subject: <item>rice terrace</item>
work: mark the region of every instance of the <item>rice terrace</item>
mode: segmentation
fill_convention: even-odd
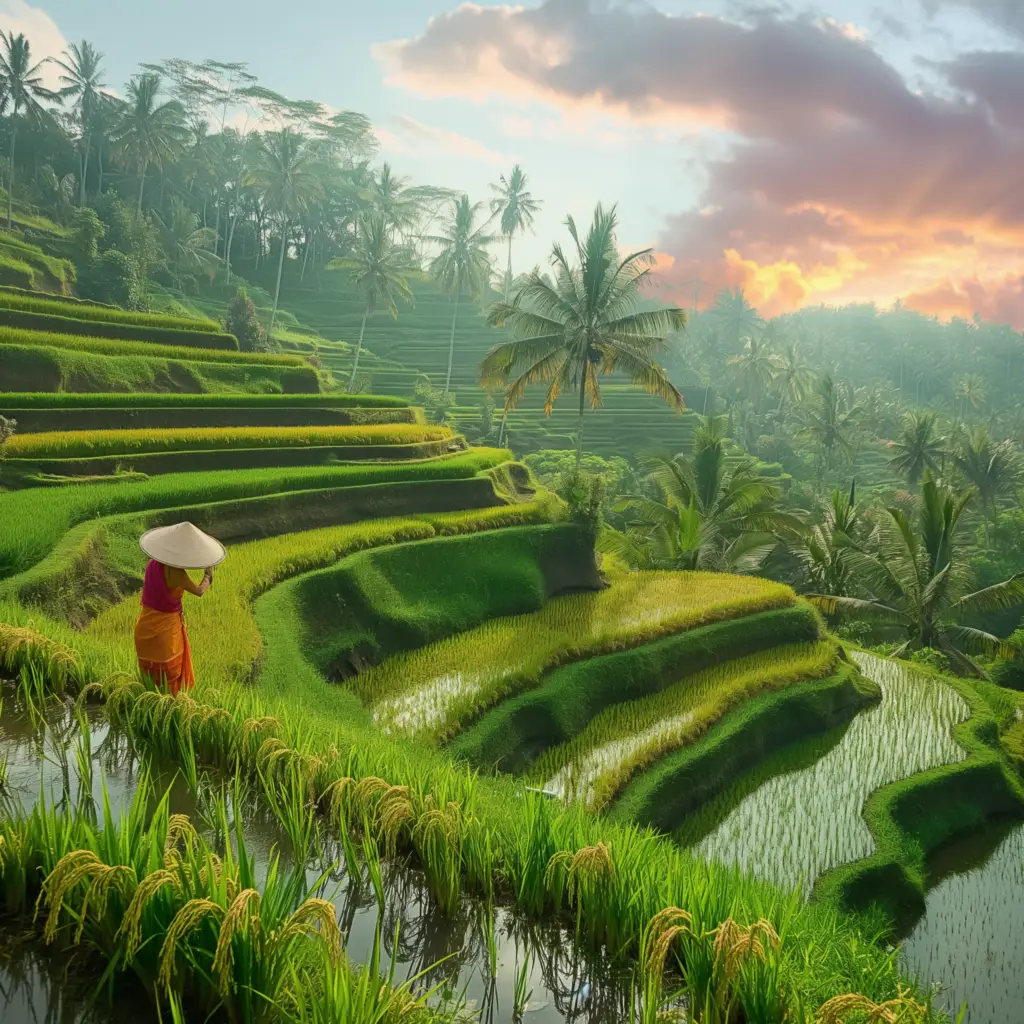
[[[130,27],[102,0],[85,21],[71,0],[0,6],[0,723],[0,1022],[279,1024],[1011,1024],[1024,1021],[1024,268],[1019,198],[1024,134],[1010,91],[1024,79],[1024,24],[998,2],[910,4],[896,17],[849,0],[738,14],[735,5],[534,0],[523,6],[396,2],[359,11],[253,1],[213,61],[212,14],[185,0],[170,26],[142,6]]]

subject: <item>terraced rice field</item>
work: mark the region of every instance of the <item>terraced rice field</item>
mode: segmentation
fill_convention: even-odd
[[[771,779],[736,805],[694,848],[695,852],[778,884],[809,892],[817,878],[827,870],[869,856],[875,845],[861,813],[868,796],[879,787],[931,768],[964,760],[966,753],[953,737],[953,727],[968,717],[969,708],[953,689],[902,664],[866,655],[856,655],[864,672],[882,687],[883,701],[877,708],[858,715],[838,744],[810,767]],[[703,812],[704,821],[713,821],[732,800],[728,793]],[[701,828],[701,817],[686,824],[689,836]]]

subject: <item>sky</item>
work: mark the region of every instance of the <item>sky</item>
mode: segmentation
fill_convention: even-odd
[[[637,0],[531,0],[517,5],[449,0],[215,0],[175,0],[171,5],[122,0],[0,0],[0,27],[26,32],[37,56],[58,55],[68,41],[87,39],[104,52],[107,84],[119,92],[140,64],[172,57],[245,61],[263,84],[291,96],[364,112],[373,120],[380,143],[378,158],[418,183],[444,185],[486,202],[493,182],[521,162],[534,196],[544,202],[533,233],[515,240],[515,271],[546,263],[553,241],[566,242],[565,217],[587,222],[596,203],[618,204],[620,245],[631,249],[652,247],[658,255],[658,287],[667,299],[706,306],[722,287],[741,287],[766,316],[810,305],[871,301],[885,307],[897,301],[941,318],[976,315],[1024,329],[1024,0]]]

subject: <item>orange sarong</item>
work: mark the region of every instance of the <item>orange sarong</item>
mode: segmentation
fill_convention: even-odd
[[[165,687],[173,695],[193,687],[195,680],[189,644],[182,614],[178,612],[163,612],[144,606],[135,626],[134,637],[140,671],[151,678],[156,685]]]

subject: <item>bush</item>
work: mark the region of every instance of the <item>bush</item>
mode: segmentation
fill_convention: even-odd
[[[602,501],[605,490],[604,478],[598,475],[573,470],[564,474],[555,490],[566,503],[568,520],[583,528],[592,539],[597,538],[602,522]]]
[[[915,664],[926,666],[943,673],[948,673],[950,669],[949,659],[946,655],[939,651],[929,647],[925,647],[915,651],[911,654],[910,661]]]
[[[239,347],[243,352],[267,351],[267,335],[257,316],[254,304],[244,288],[239,288],[229,306],[225,322],[226,331],[237,338]]]
[[[79,275],[78,287],[83,296],[96,301],[120,306],[129,309],[143,309],[143,291],[136,265],[125,253],[110,248],[81,268]]]
[[[436,424],[450,424],[450,413],[456,404],[456,395],[435,387],[424,373],[418,377],[413,390],[415,403],[423,407],[428,422]]]
[[[87,207],[77,209],[72,220],[72,243],[76,261],[81,268],[87,266],[98,257],[98,247],[105,234],[105,229],[94,210]]]

